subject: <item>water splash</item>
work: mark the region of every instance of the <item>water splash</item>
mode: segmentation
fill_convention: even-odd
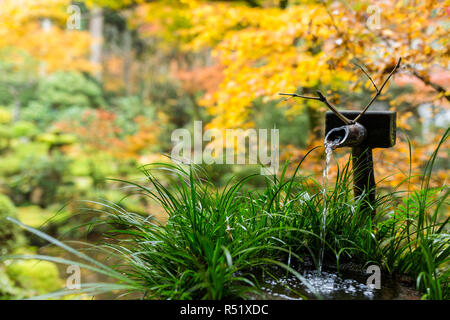
[[[332,153],[335,147],[338,143],[333,141],[332,143],[326,142],[324,143],[325,149],[326,159],[325,166],[323,172],[323,182],[325,188],[328,180],[329,169],[331,160]]]
[[[325,188],[328,181],[328,176],[331,159],[332,154],[334,149],[338,146],[341,141],[341,140],[340,136],[338,138],[332,141],[324,141],[325,152],[326,156],[326,160],[325,167],[323,171],[323,182]]]
[[[353,279],[343,279],[336,274],[328,272],[324,272],[319,276],[313,272],[307,272],[303,274],[304,277],[315,291],[323,297],[328,297],[332,296],[338,292],[350,296],[361,295],[367,299],[373,299],[374,297],[375,289],[370,287],[365,284]],[[309,288],[305,287],[305,291],[311,294],[313,293]]]
[[[340,300],[344,299],[371,300],[377,299],[388,300],[399,299],[403,300],[420,299],[422,295],[415,290],[415,283],[387,277],[383,279],[383,284],[380,289],[375,289],[366,284],[368,275],[364,272],[363,266],[351,264],[343,264],[339,273],[333,268],[324,268],[320,275],[314,268],[312,261],[306,260],[304,265],[295,267],[295,268],[303,277],[306,282],[300,281],[295,274],[286,274],[286,269],[276,266],[270,266],[269,269],[271,276],[267,277],[258,278],[261,284],[261,289],[263,293],[263,299],[277,300],[281,299],[286,300],[313,299],[317,299],[319,294],[323,299]],[[261,299],[260,296],[255,295],[253,299]]]
[[[324,255],[325,247],[326,225],[326,219],[328,211],[328,205],[326,200],[327,192],[328,177],[331,158],[333,151],[342,140],[339,138],[332,141],[325,140],[324,143],[326,157],[325,166],[323,172],[323,183],[322,190],[323,194],[324,208],[322,213],[321,222],[321,232],[320,237],[322,241],[322,244],[320,249],[319,258],[318,273],[320,274],[322,271],[322,267]]]

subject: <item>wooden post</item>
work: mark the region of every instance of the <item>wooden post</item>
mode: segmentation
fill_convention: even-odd
[[[352,148],[353,179],[354,197],[360,197],[363,193],[367,196],[362,200],[361,208],[364,210],[369,210],[373,216],[376,214],[376,210],[369,207],[375,203],[376,189],[376,185],[374,175],[373,161],[372,152],[372,148],[363,145],[361,146],[356,146]]]

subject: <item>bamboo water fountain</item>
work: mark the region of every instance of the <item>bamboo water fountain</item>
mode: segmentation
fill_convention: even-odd
[[[395,145],[396,137],[396,113],[388,111],[367,111],[380,95],[386,84],[399,67],[401,62],[401,57],[388,76],[379,88],[365,70],[360,66],[358,66],[371,82],[375,89],[375,94],[361,112],[355,111],[346,111],[340,112],[332,105],[328,101],[324,95],[319,91],[317,91],[317,97],[286,93],[280,93],[280,95],[322,101],[331,111],[327,112],[325,116],[325,137],[324,142],[325,146],[333,149],[343,147],[352,147],[353,178],[354,194],[357,197],[364,196],[362,206],[364,210],[368,210],[375,214],[374,208],[376,189],[372,153],[372,149],[377,148],[389,148]]]

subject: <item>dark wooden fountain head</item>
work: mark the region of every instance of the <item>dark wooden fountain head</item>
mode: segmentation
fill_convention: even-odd
[[[386,111],[367,111],[359,118],[357,122],[365,127],[367,131],[367,138],[360,144],[366,148],[389,148],[394,146],[396,141],[396,112]],[[326,112],[325,121],[325,137],[329,131],[335,128],[341,127],[346,124],[332,112]],[[341,111],[342,114],[350,120],[355,119],[360,113],[360,111]]]
[[[352,124],[348,125],[333,112],[327,112],[325,118],[325,134],[326,140],[332,140],[337,135],[341,137],[343,133],[347,133],[345,139],[354,142],[349,144],[342,143],[336,147],[343,147],[348,146],[352,148],[353,175],[354,193],[356,197],[366,194],[368,202],[363,202],[362,209],[371,211],[374,216],[376,212],[373,206],[375,203],[375,191],[376,185],[374,175],[372,149],[377,148],[389,148],[394,146],[396,141],[396,113],[387,111],[367,111],[363,115],[358,111],[344,111],[340,113],[351,121],[358,117],[357,123],[365,128],[365,130]],[[352,139],[351,134],[356,135],[359,131],[364,133],[365,137],[362,139]],[[334,130],[328,137],[328,132]]]

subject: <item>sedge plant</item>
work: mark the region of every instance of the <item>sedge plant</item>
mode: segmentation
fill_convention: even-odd
[[[154,218],[150,212],[147,216],[127,211],[117,203],[103,202],[97,211],[102,222],[110,227],[102,243],[94,247],[114,259],[115,263],[107,265],[68,245],[14,219],[9,219],[29,231],[72,254],[74,260],[41,255],[25,255],[5,256],[0,259],[41,259],[69,265],[74,264],[109,277],[112,283],[83,283],[78,292],[92,295],[119,290],[121,297],[129,296],[150,299],[220,299],[262,297],[261,287],[267,277],[274,277],[269,268],[276,266],[293,275],[317,297],[321,298],[301,274],[305,260],[312,260],[317,267],[322,263],[339,267],[344,263],[351,262],[362,266],[375,263],[386,273],[392,276],[407,276],[416,280],[416,286],[423,294],[423,299],[449,299],[449,251],[448,219],[441,214],[448,205],[448,187],[431,188],[430,181],[438,153],[449,137],[448,129],[425,167],[420,188],[406,196],[400,190],[380,195],[372,205],[377,215],[370,215],[363,203],[365,197],[354,198],[352,194],[352,172],[349,160],[338,172],[335,184],[323,193],[323,186],[310,177],[300,175],[301,165],[315,149],[311,150],[296,167],[292,176],[287,178],[289,163],[285,164],[280,176],[266,177],[266,186],[261,190],[247,189],[246,184],[257,175],[252,175],[239,180],[232,179],[222,188],[215,186],[198,166],[192,165],[157,163],[141,167],[148,183],[142,184],[120,180],[115,180],[129,185],[141,196],[156,202],[169,218],[165,224]],[[65,289],[45,296],[52,297],[75,293]],[[300,298],[304,298],[299,292],[292,292]]]

